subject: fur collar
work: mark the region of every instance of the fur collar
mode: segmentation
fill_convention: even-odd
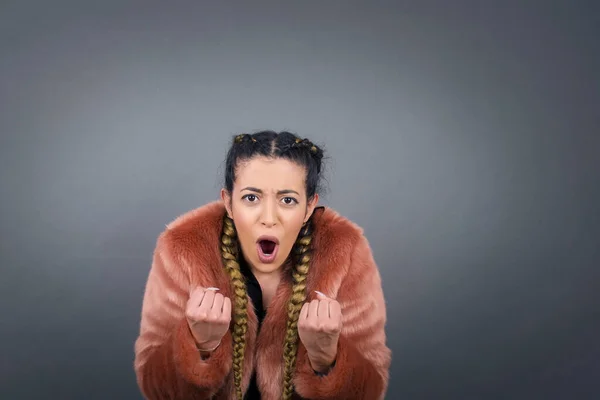
[[[220,239],[225,208],[221,201],[215,201],[178,217],[168,225],[166,231],[162,234],[164,242],[177,263],[184,267],[184,273],[190,292],[197,286],[217,286],[225,296],[233,297],[229,279],[222,266],[220,250]],[[287,276],[280,284],[269,307],[261,329],[258,334],[258,321],[252,306],[248,306],[248,330],[246,340],[246,355],[244,367],[244,391],[247,387],[252,373],[256,369],[258,383],[265,400],[280,398],[283,367],[282,357],[287,318],[287,304],[291,291],[291,279]],[[313,234],[313,256],[307,279],[307,302],[315,298],[315,290],[321,291],[331,298],[335,298],[350,265],[350,254],[363,233],[362,229],[330,208],[319,207],[313,216],[314,229]],[[230,375],[228,386],[232,389],[233,381]],[[299,355],[304,350],[299,343]]]

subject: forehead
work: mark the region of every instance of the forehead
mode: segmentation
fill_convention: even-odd
[[[303,191],[306,171],[303,167],[286,159],[278,158],[255,157],[250,160],[239,163],[236,170],[236,180],[235,185],[238,190],[248,186],[256,187],[266,191],[271,189],[276,190],[293,189],[299,192]]]

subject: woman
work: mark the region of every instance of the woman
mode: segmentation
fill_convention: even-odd
[[[323,151],[315,145],[288,132],[265,131],[235,136],[227,156],[225,183],[220,199],[179,217],[159,236],[143,300],[140,334],[135,344],[135,370],[141,391],[147,399],[366,399],[382,399],[387,389],[391,356],[385,333],[386,312],[380,277],[368,243],[360,228],[331,209],[317,206]]]

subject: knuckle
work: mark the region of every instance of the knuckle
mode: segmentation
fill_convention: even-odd
[[[198,312],[195,319],[203,321],[207,321],[208,317],[208,313],[204,312]]]
[[[207,322],[218,322],[219,320],[219,315],[217,315],[213,313],[209,313],[207,316]]]

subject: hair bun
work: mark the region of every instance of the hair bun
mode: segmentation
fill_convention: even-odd
[[[305,138],[306,139],[302,139],[298,138],[295,141],[295,145],[298,147],[306,148],[307,149],[312,153],[316,155],[319,153],[319,148],[315,145],[309,140]]]
[[[249,142],[250,141],[254,143],[257,141],[251,134],[246,133],[244,134],[240,134],[235,137],[234,141],[237,145],[238,144],[245,142]]]

